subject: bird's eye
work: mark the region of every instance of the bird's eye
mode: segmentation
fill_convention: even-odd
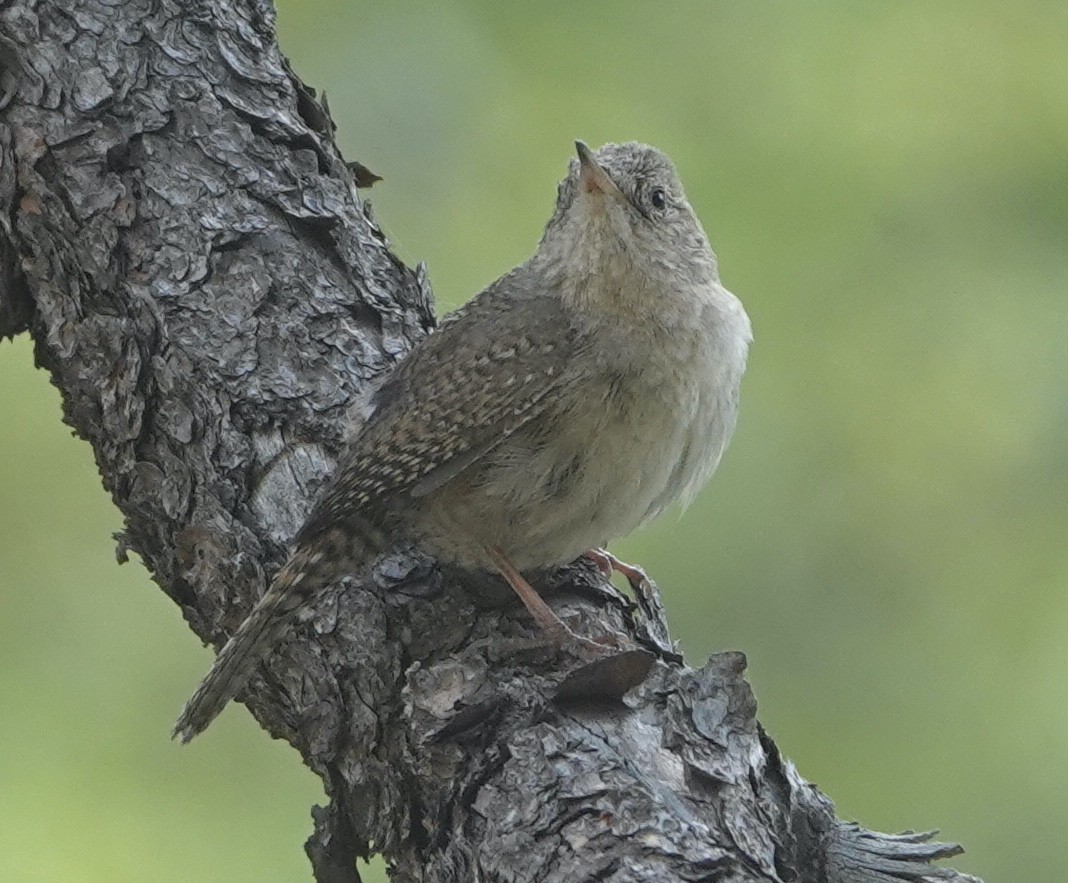
[[[651,192],[650,197],[650,202],[653,207],[658,210],[662,210],[666,205],[666,195],[664,189],[658,188]]]

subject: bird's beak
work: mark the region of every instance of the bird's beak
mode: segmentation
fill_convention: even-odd
[[[607,173],[598,163],[589,147],[582,140],[576,140],[575,145],[580,165],[580,171],[579,180],[584,192],[589,193],[599,192],[607,196],[614,196],[626,202],[626,197]]]

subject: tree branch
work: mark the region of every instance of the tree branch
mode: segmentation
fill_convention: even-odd
[[[265,1],[21,1],[0,11],[0,336],[30,331],[39,359],[63,394],[65,419],[92,445],[105,484],[126,519],[121,548],[135,549],[199,636],[217,646],[236,628],[284,557],[284,549],[342,445],[355,401],[434,323],[425,276],[400,264],[356,195],[354,174],[337,151],[328,112],[287,67],[275,44],[272,9]],[[241,697],[267,731],[292,743],[326,786],[330,806],[314,809],[315,831],[307,846],[318,881],[355,881],[354,857],[381,851],[398,880],[762,880],[875,883],[973,879],[928,863],[960,852],[919,835],[882,836],[836,820],[830,801],[801,779],[759,726],[741,654],[718,654],[696,670],[673,654],[658,601],[636,609],[590,569],[575,566],[543,579],[547,596],[582,631],[595,621],[645,648],[578,668],[540,644],[525,616],[495,582],[441,571],[414,550],[400,550],[379,565],[368,585],[335,587]]]

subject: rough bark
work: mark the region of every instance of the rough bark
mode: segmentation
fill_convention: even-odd
[[[361,176],[339,156],[327,108],[290,72],[275,43],[272,7],[264,0],[23,0],[0,5],[0,335],[33,334],[38,361],[62,392],[66,420],[93,446],[104,482],[126,519],[120,549],[135,549],[199,636],[219,647],[261,592],[344,440],[350,405],[434,323],[424,276],[396,260],[354,190]],[[802,780],[759,726],[741,654],[719,654],[695,670],[672,653],[659,604],[634,608],[589,569],[571,567],[543,581],[554,605],[584,630],[594,619],[645,648],[585,667],[546,650],[508,597],[464,574],[444,574],[412,550],[397,550],[364,586],[338,585],[263,669],[242,698],[267,731],[292,743],[326,785],[330,805],[314,809],[315,830],[307,845],[318,881],[355,881],[354,857],[381,851],[398,880],[822,881],[853,883],[974,879],[929,863],[961,851],[920,834],[884,836],[838,820],[828,799]]]

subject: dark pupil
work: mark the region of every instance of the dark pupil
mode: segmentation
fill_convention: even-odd
[[[656,189],[651,193],[650,200],[653,207],[657,209],[663,209],[666,204],[666,199],[664,190],[660,189]]]

